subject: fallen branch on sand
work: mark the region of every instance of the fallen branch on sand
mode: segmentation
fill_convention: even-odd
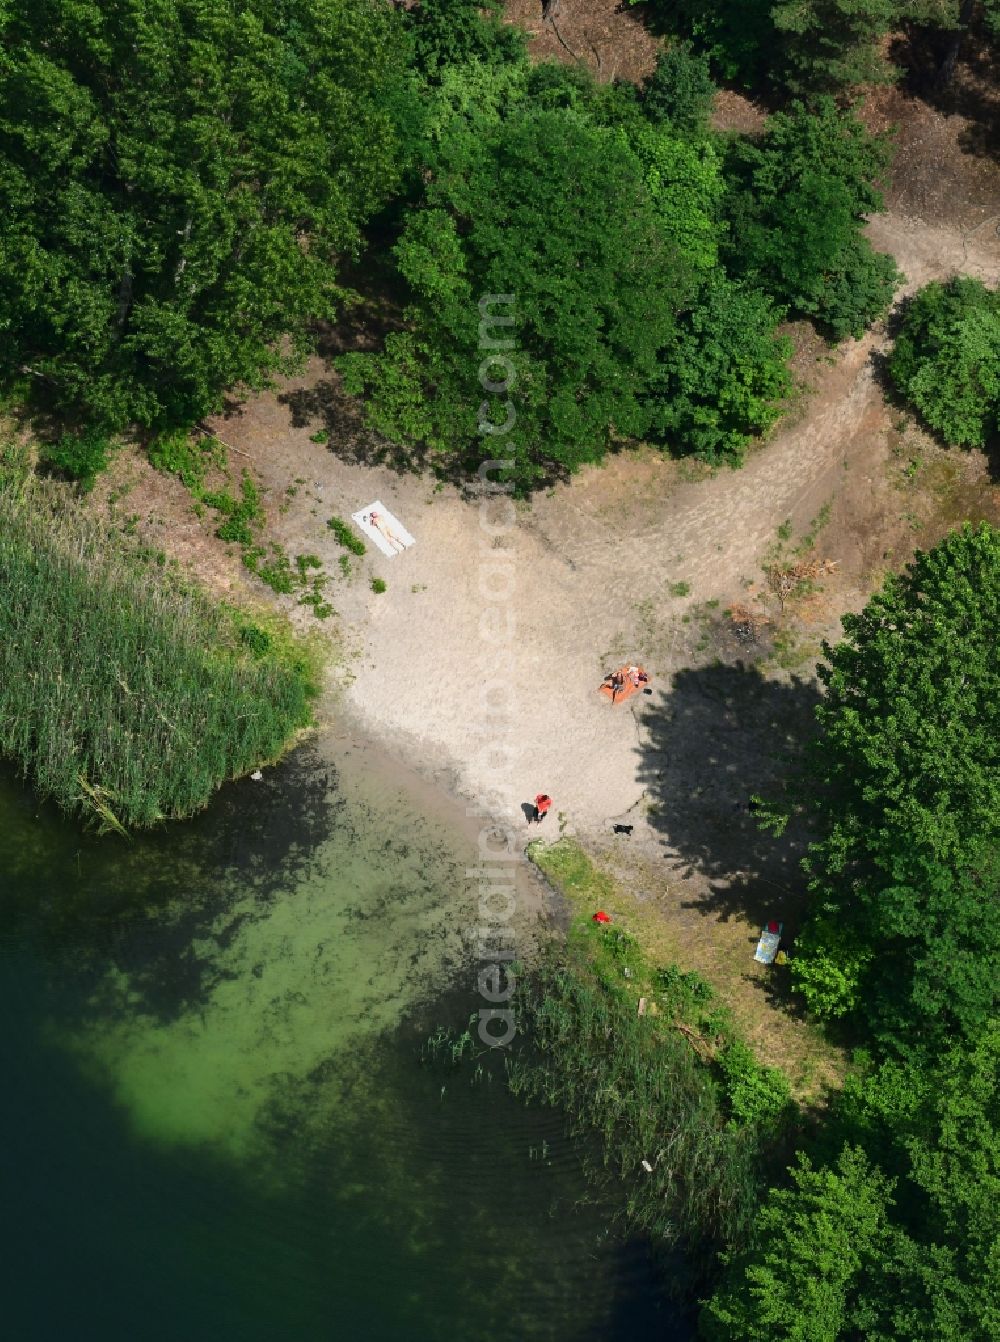
[[[771,622],[770,617],[760,610],[756,610],[741,603],[733,603],[727,609],[737,635],[742,641],[751,643],[756,642],[761,628]]]
[[[197,425],[197,429],[203,436],[211,438],[218,442],[229,451],[232,451],[249,459],[253,459],[250,453],[227,442],[223,439],[206,425],[202,423]]]
[[[705,1050],[705,1056],[710,1059],[714,1056],[714,1050],[712,1044],[682,1022],[674,1022],[672,1026],[686,1036],[695,1047],[696,1051],[700,1048]]]

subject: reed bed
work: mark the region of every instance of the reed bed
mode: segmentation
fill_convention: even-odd
[[[624,1190],[624,1213],[629,1224],[666,1248],[681,1247],[694,1279],[709,1271],[717,1252],[745,1244],[760,1198],[796,1113],[783,1075],[760,1065],[735,1034],[730,1015],[700,976],[672,967],[657,969],[648,962],[636,939],[619,927],[594,925],[589,916],[608,879],[591,865],[585,853],[564,840],[551,848],[536,847],[532,857],[578,908],[565,943],[553,948],[519,980],[515,1001],[519,1031],[529,1043],[510,1060],[507,1078],[514,1093],[564,1110],[571,1130],[593,1151],[592,1174]]]
[[[67,810],[94,818],[102,828],[145,827],[202,809],[219,785],[279,756],[299,729],[309,724],[317,676],[311,658],[286,635],[218,602],[124,537],[83,514],[59,487],[13,468],[0,460],[0,750],[38,791]]]

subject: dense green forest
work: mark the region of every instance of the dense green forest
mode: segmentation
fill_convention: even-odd
[[[808,857],[812,915],[795,948],[794,973],[810,1008],[820,1016],[839,1016],[862,1046],[854,1072],[792,1168],[791,1183],[770,1193],[746,1248],[729,1256],[724,1280],[704,1311],[704,1334],[710,1339],[925,1339],[929,1342],[985,1342],[1000,1335],[1000,870],[997,863],[1000,738],[996,719],[1000,668],[995,632],[1000,579],[1000,534],[986,526],[954,533],[884,586],[860,615],[844,617],[844,641],[827,649],[820,673],[828,692],[817,710],[819,730],[792,804],[808,815],[815,836]]]
[[[403,323],[378,352],[344,356],[340,368],[374,428],[409,452],[424,450],[452,474],[491,456],[500,429],[520,489],[601,457],[611,444],[640,439],[711,462],[738,463],[749,441],[776,421],[790,384],[780,320],[805,316],[832,340],[859,334],[887,309],[900,278],[890,258],[874,253],[861,231],[865,216],[879,209],[890,144],[864,131],[844,91],[873,74],[874,44],[893,24],[930,24],[959,40],[971,20],[996,27],[996,6],[815,0],[803,5],[654,4],[653,15],[672,35],[645,84],[599,83],[581,66],[529,62],[521,34],[470,0],[431,0],[409,11],[352,0],[302,0],[281,8],[253,3],[132,5],[56,0],[45,5],[5,4],[0,62],[0,324],[5,334],[0,375],[51,415],[52,457],[80,475],[100,467],[109,435],[138,432],[149,438],[196,423],[238,385],[253,387],[301,359],[316,321],[342,318],[352,299],[341,277],[369,241],[390,268],[388,289],[403,297]],[[707,124],[715,74],[774,87],[774,114],[758,139],[714,133]],[[481,296],[516,292],[519,318],[512,348],[485,358],[478,346]],[[979,308],[979,340],[996,343],[996,306]],[[965,418],[929,416],[946,433],[971,442]],[[469,369],[480,367],[489,396],[469,396]],[[517,422],[509,425],[504,388],[518,385]]]
[[[629,442],[734,468],[782,415],[792,389],[786,319],[806,321],[830,344],[859,335],[888,314],[903,277],[864,235],[865,220],[881,209],[892,136],[870,134],[857,114],[855,86],[899,77],[885,37],[900,30],[936,33],[940,82],[950,80],[964,41],[1000,41],[998,0],[649,0],[647,18],[663,40],[655,69],[641,85],[599,82],[582,66],[531,61],[524,36],[474,0],[424,0],[409,10],[363,0],[0,0],[0,374],[7,411],[33,427],[45,467],[88,485],[123,436],[154,452],[236,396],[300,365],[321,323],[349,322],[368,273],[397,318],[378,348],[341,355],[337,369],[372,430],[445,476],[464,478],[503,448],[508,477],[524,495]],[[757,1066],[696,980],[666,983],[683,1026],[722,1040],[710,1067],[698,1068],[683,1040],[646,1031],[616,998],[606,960],[654,976],[629,944],[587,943],[525,986],[538,1064],[512,1077],[523,1094],[564,1106],[579,1125],[637,1156],[659,1127],[674,1131],[685,1168],[666,1166],[627,1212],[651,1237],[692,1248],[704,1338],[982,1342],[1000,1337],[1000,902],[1000,659],[1000,535],[986,527],[955,532],[886,583],[824,653],[817,737],[786,795],[764,798],[762,822],[778,830],[793,814],[809,826],[809,918],[791,961],[801,1002],[856,1049],[849,1081],[821,1114],[798,1112],[778,1077]],[[220,782],[275,754],[308,717],[315,675],[271,632],[214,609],[133,551],[112,551],[19,467],[0,481],[0,747],[62,804],[141,825],[195,809]],[[986,447],[1000,430],[1000,299],[995,288],[964,277],[921,289],[896,314],[886,383],[945,444]],[[709,125],[716,80],[758,93],[770,110],[761,135],[721,133]],[[517,294],[516,325],[495,325],[507,294]]]

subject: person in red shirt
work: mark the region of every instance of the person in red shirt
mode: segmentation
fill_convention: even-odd
[[[534,813],[534,819],[535,823],[540,823],[552,806],[552,799],[546,794],[537,794],[534,803],[535,808]]]

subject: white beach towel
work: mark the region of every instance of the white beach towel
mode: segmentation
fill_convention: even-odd
[[[385,508],[381,501],[377,500],[362,510],[352,514],[352,519],[363,533],[388,557],[394,557],[401,552],[398,547],[393,545],[369,520],[372,513],[376,514],[391,536],[395,536],[406,549],[415,544],[414,538],[402,525],[394,515]]]

